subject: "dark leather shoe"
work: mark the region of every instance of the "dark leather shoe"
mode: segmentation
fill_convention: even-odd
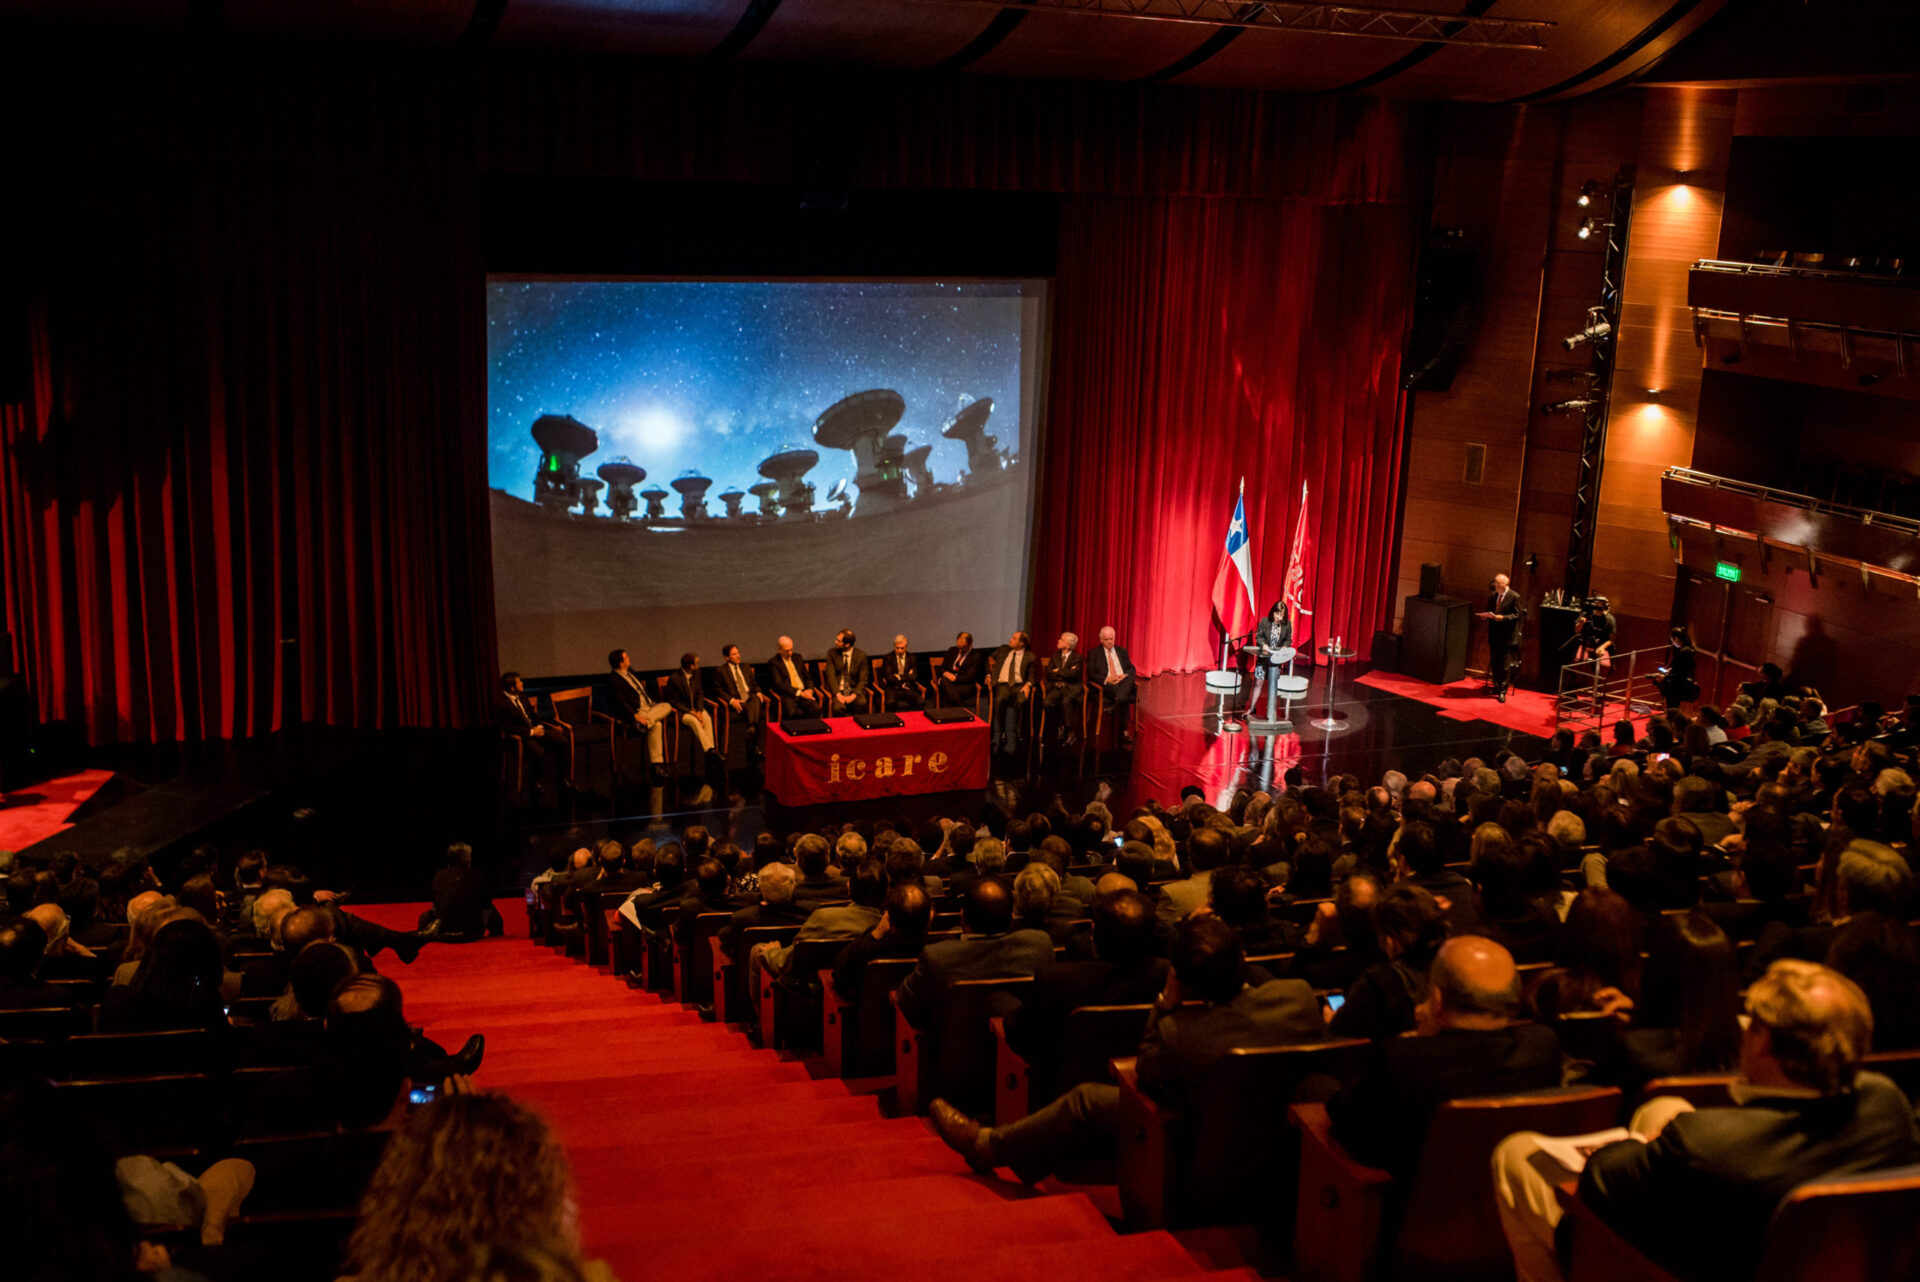
[[[417,932],[398,935],[392,945],[393,951],[404,964],[411,965],[416,961],[425,941]]]
[[[649,781],[655,785],[663,785],[669,781],[669,773],[664,763],[651,763],[649,769]]]
[[[448,1065],[451,1072],[463,1076],[471,1076],[480,1066],[484,1053],[484,1035],[475,1034],[466,1041],[460,1051],[448,1058]]]
[[[962,1156],[970,1167],[978,1173],[988,1175],[993,1173],[992,1165],[979,1155],[977,1138],[982,1128],[975,1120],[962,1113],[943,1099],[934,1099],[929,1106],[929,1118],[936,1134],[949,1147]]]

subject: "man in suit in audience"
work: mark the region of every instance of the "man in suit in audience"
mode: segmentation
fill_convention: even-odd
[[[1234,1048],[1293,1044],[1323,1040],[1325,1029],[1313,991],[1301,980],[1275,980],[1252,989],[1242,975],[1243,957],[1231,929],[1214,917],[1204,915],[1182,919],[1175,944],[1171,976],[1152,1009],[1136,1063],[1141,1088],[1172,1107],[1182,1107],[1210,1068]],[[935,1131],[976,1170],[988,1174],[997,1166],[1010,1166],[1024,1183],[1035,1183],[1068,1161],[1110,1150],[1118,1123],[1120,1088],[1103,1082],[1080,1084],[1049,1106],[1008,1126],[983,1128],[943,1100],[934,1100],[929,1111]],[[1180,1009],[1190,999],[1206,1003],[1201,1009]]]
[[[884,864],[878,859],[866,859],[851,879],[851,903],[817,907],[806,919],[796,936],[795,943],[820,940],[856,940],[872,931],[879,923],[888,886]],[[762,964],[769,973],[778,976],[784,971],[792,950],[792,945],[775,944],[767,947],[761,954]]]
[[[465,843],[454,843],[448,847],[446,867],[436,873],[432,884],[433,904],[419,917],[419,931],[432,933],[438,942],[472,942],[489,935],[504,935],[504,922],[490,895],[487,879],[472,869],[472,848]]]
[[[972,633],[963,631],[957,635],[956,644],[948,649],[940,676],[934,684],[939,705],[972,707],[981,687],[986,679],[986,654],[974,648]]]
[[[793,865],[776,861],[765,866],[758,873],[760,902],[735,912],[729,924],[719,932],[723,950],[732,962],[739,964],[742,934],[746,929],[773,926],[799,926],[810,916],[811,909],[795,903],[793,896],[798,877]]]
[[[982,877],[968,889],[962,909],[963,938],[932,943],[922,954],[918,965],[902,984],[899,994],[899,1010],[914,1028],[930,1027],[934,1008],[955,981],[1037,975],[1054,959],[1051,937],[1038,930],[1011,930],[1013,911],[1012,891],[1003,881]]]
[[[1008,1043],[1031,1063],[1056,1061],[1059,1056],[1067,1016],[1078,1007],[1146,1004],[1155,1001],[1165,986],[1169,963],[1156,955],[1156,920],[1151,904],[1138,892],[1124,889],[1094,896],[1091,904],[1093,960],[1053,962],[1040,976],[1018,1010],[1006,1019]]]
[[[774,695],[779,699],[782,717],[821,717],[827,715],[827,696],[814,682],[805,661],[796,651],[791,637],[782,636],[778,638],[776,654],[768,662],[769,678]]]
[[[1044,705],[1058,741],[1069,748],[1077,742],[1085,692],[1085,659],[1078,649],[1078,636],[1071,632],[1064,632],[1042,675]]]
[[[1555,1033],[1541,1025],[1521,1021],[1521,983],[1513,957],[1501,944],[1478,935],[1448,939],[1431,966],[1429,995],[1416,1011],[1416,1034],[1376,1042],[1372,1059],[1359,1080],[1327,1101],[1334,1135],[1360,1162],[1385,1168],[1402,1180],[1412,1176],[1435,1111],[1446,1101],[1477,1096],[1506,1095],[1558,1087],[1562,1080],[1562,1055]]]
[[[890,886],[883,902],[881,918],[868,933],[853,941],[841,953],[834,964],[832,982],[835,993],[847,1002],[858,1001],[866,966],[871,961],[889,958],[917,957],[925,947],[932,911],[932,900],[924,886],[914,881],[903,881]]]
[[[667,701],[680,716],[681,722],[692,734],[704,752],[708,776],[716,781],[724,772],[724,761],[717,749],[713,721],[706,707],[704,691],[699,669],[699,655],[689,651],[681,656],[679,670],[669,676],[667,684]]]
[[[1024,720],[1027,715],[1037,667],[1030,649],[1030,638],[1024,630],[1011,633],[1008,643],[995,650],[987,662],[987,678],[993,688],[993,735],[996,745],[1010,755],[1019,750]]]
[[[922,709],[928,699],[929,685],[925,660],[915,658],[909,651],[907,637],[903,634],[894,637],[892,651],[881,660],[879,685],[888,713]]]
[[[1750,1278],[1758,1271],[1769,1220],[1788,1191],[1810,1180],[1908,1165],[1920,1158],[1920,1142],[1910,1102],[1889,1079],[1859,1070],[1872,1042],[1873,1018],[1866,997],[1851,981],[1822,965],[1790,960],[1778,962],[1749,990],[1734,1107],[1693,1110],[1684,1100],[1655,1099],[1638,1111],[1628,1129],[1633,1136],[1593,1152],[1580,1179],[1579,1197],[1619,1234],[1660,1266],[1682,1277]],[[1562,1209],[1537,1160],[1540,1136],[1522,1132],[1502,1143],[1494,1158],[1496,1200],[1522,1282],[1557,1282],[1561,1275],[1556,1239]]]
[[[1193,871],[1188,878],[1161,886],[1157,911],[1162,920],[1171,923],[1208,903],[1210,883],[1214,870],[1226,863],[1231,852],[1230,844],[1224,833],[1212,827],[1196,827],[1187,840],[1187,860]]]
[[[704,672],[708,697],[725,704],[728,716],[746,727],[748,734],[748,748],[750,757],[760,752],[757,736],[752,733],[763,718],[765,701],[752,667],[742,662],[739,646],[729,643],[722,647],[722,663]]]
[[[829,874],[834,848],[821,835],[809,833],[799,838],[794,847],[794,856],[798,866],[799,878],[793,897],[794,903],[810,912],[824,903],[844,901],[849,898],[850,888],[848,878]]]
[[[0,1010],[15,1010],[63,1007],[76,1008],[80,1003],[65,987],[36,980],[35,974],[46,953],[47,936],[36,921],[23,916],[0,928]]]
[[[871,663],[869,657],[855,645],[855,633],[849,629],[844,629],[836,635],[835,644],[824,661],[825,672],[824,685],[827,692],[827,715],[831,717],[848,716],[866,709],[866,695],[871,679]]]
[[[1132,707],[1136,699],[1136,670],[1125,649],[1116,643],[1117,634],[1110,625],[1100,630],[1098,647],[1087,658],[1087,676],[1090,683],[1099,688],[1106,712],[1119,720],[1120,740],[1127,745],[1133,742],[1130,721]]]
[[[507,671],[501,678],[502,691],[494,701],[494,717],[496,728],[503,734],[519,741],[530,769],[527,774],[537,787],[541,777],[550,773],[563,785],[570,784],[565,757],[564,726],[538,715],[531,699],[525,695],[523,678],[519,672]]]
[[[654,699],[642,679],[632,672],[628,652],[622,648],[609,652],[610,675],[607,688],[615,722],[626,729],[644,736],[647,742],[651,777],[655,783],[664,783],[666,779],[663,723],[674,713],[671,704]]]

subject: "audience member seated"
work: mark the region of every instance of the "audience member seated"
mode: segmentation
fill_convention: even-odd
[[[1873,1015],[1875,1049],[1884,1051],[1920,1048],[1920,953],[1913,930],[1905,921],[1878,911],[1854,913],[1835,933],[1824,962],[1859,986],[1866,995]]]
[[[794,941],[855,940],[871,932],[880,922],[888,888],[885,867],[879,860],[867,859],[859,867],[851,882],[852,903],[816,908],[803,922]],[[781,976],[792,951],[790,946],[775,944],[761,952],[762,964],[770,974]],[[804,983],[812,983],[813,976],[798,977]]]
[[[1542,975],[1529,994],[1529,1003],[1536,1018],[1549,1021],[1565,1016],[1598,1013],[1610,1014],[1629,1007],[1640,990],[1636,915],[1626,900],[1616,892],[1604,887],[1586,887],[1574,897],[1558,939],[1555,966]]]
[[[841,951],[832,968],[832,984],[835,994],[848,1003],[858,1001],[867,963],[878,959],[918,957],[925,947],[932,913],[932,900],[923,885],[910,880],[893,884],[887,890],[880,919],[870,930]]]
[[[1172,922],[1209,903],[1209,890],[1214,871],[1226,863],[1231,848],[1225,833],[1210,827],[1203,827],[1191,832],[1186,841],[1187,860],[1193,872],[1183,880],[1171,882],[1163,886],[1156,910],[1163,921]]]
[[[36,1009],[78,1006],[80,1002],[65,987],[37,980],[37,972],[45,955],[47,939],[40,925],[29,918],[22,916],[0,928],[0,1010]]]
[[[497,1274],[475,1269],[485,1259],[546,1259],[565,1267],[553,1276],[579,1275],[597,1282],[611,1282],[611,1271],[583,1260],[569,1170],[558,1141],[538,1115],[499,1094],[472,1093],[463,1085],[455,1094],[413,1114],[393,1136],[361,1202],[359,1222],[348,1243],[348,1272],[366,1282],[408,1279],[417,1282],[459,1282]],[[520,1270],[504,1276],[531,1276]]]
[[[1330,1030],[1337,1037],[1391,1038],[1418,1026],[1420,1009],[1430,996],[1429,971],[1446,936],[1446,920],[1433,896],[1421,888],[1404,883],[1387,892],[1372,909],[1372,932],[1382,959],[1367,967],[1346,988],[1346,1002],[1333,1017]]]
[[[110,991],[100,1009],[98,1024],[100,1032],[130,1032],[196,1028],[219,1032],[229,1028],[222,990],[223,968],[219,943],[211,928],[195,914],[181,915],[161,926],[154,934],[150,949],[128,985]]]
[[[962,911],[963,938],[929,943],[898,992],[899,1009],[913,1028],[928,1028],[933,1006],[954,981],[1036,975],[1053,961],[1053,942],[1043,931],[1012,930],[1013,897],[1005,882],[983,875],[969,887]]]
[[[1824,960],[1841,927],[1856,913],[1873,912],[1905,921],[1912,881],[1907,861],[1896,851],[1879,842],[1855,837],[1822,865],[1822,904],[1815,907],[1816,922],[1796,930],[1777,923],[1764,928],[1747,962],[1749,976],[1761,973],[1772,961],[1785,957],[1817,962]]]
[[[1015,909],[1014,930],[1042,930],[1058,946],[1066,946],[1078,931],[1076,923],[1084,914],[1079,901],[1065,898],[1060,893],[1061,877],[1050,864],[1042,861],[1030,863],[1013,878]]]
[[[1758,1267],[1769,1221],[1785,1194],[1808,1180],[1906,1165],[1920,1157],[1912,1105],[1890,1080],[1859,1070],[1874,1031],[1865,995],[1848,979],[1820,965],[1787,959],[1775,963],[1747,994],[1748,1026],[1740,1040],[1736,1107],[1697,1109],[1679,1100],[1652,1100],[1628,1125],[1633,1137],[1603,1147],[1589,1156],[1579,1182],[1579,1198],[1628,1242],[1656,1263],[1683,1278],[1752,1278]],[[1542,1166],[1538,1137],[1523,1132],[1502,1143],[1494,1162],[1497,1203],[1522,1282],[1555,1282],[1562,1276],[1555,1232],[1563,1211]]]
[[[418,930],[440,942],[473,942],[490,935],[504,935],[504,920],[492,901],[487,880],[472,869],[472,848],[465,843],[453,843],[447,850],[447,866],[436,873],[432,885],[432,906],[419,917]]]
[[[1275,980],[1253,989],[1243,978],[1244,958],[1229,926],[1210,914],[1183,918],[1177,926],[1171,976],[1154,1004],[1137,1059],[1140,1087],[1171,1108],[1181,1108],[1209,1069],[1232,1048],[1295,1044],[1322,1040],[1326,1033],[1313,992],[1302,980]],[[982,1127],[943,1100],[934,1100],[929,1111],[937,1134],[976,1170],[985,1173],[1008,1165],[1023,1183],[1035,1184],[1063,1164],[1111,1151],[1119,1109],[1119,1087],[1105,1083],[1082,1083],[1040,1111],[1004,1127]],[[1199,1009],[1181,1009],[1189,1000],[1204,1003]]]
[[[355,975],[365,973],[364,961],[354,950],[328,939],[314,942],[303,949],[292,964],[288,991],[277,1000],[271,1011],[273,1022],[287,1022],[324,1019],[333,993],[343,981]]]
[[[1416,1035],[1379,1040],[1359,1080],[1327,1101],[1334,1135],[1358,1161],[1383,1168],[1403,1180],[1411,1177],[1436,1109],[1452,1099],[1513,1094],[1556,1087],[1562,1082],[1562,1057],[1557,1038],[1544,1026],[1520,1020],[1520,979],[1512,955],[1497,942],[1478,935],[1447,940],[1434,959],[1427,994],[1417,1010]]]
[[[1268,906],[1268,883],[1256,870],[1242,865],[1233,864],[1215,869],[1210,881],[1208,909],[1233,929],[1246,955],[1255,956],[1294,952],[1303,942],[1305,931],[1291,922],[1272,918]]]
[[[761,869],[758,876],[760,902],[735,911],[728,925],[722,929],[719,935],[725,955],[736,965],[742,962],[740,949],[743,931],[754,928],[802,925],[811,914],[811,909],[793,901],[798,875],[793,865],[775,861]]]
[[[1520,962],[1552,961],[1560,920],[1551,906],[1528,892],[1527,871],[1519,850],[1507,830],[1496,824],[1482,824],[1474,830],[1468,875],[1478,890],[1479,910],[1478,931],[1500,942]]]
[[[1030,1061],[1057,1059],[1068,1014],[1082,1006],[1139,1005],[1155,1001],[1165,986],[1169,963],[1156,955],[1156,918],[1146,898],[1133,889],[1096,894],[1091,907],[1093,959],[1056,961],[1040,973],[1033,988],[1006,1022],[1009,1045]]]
[[[1615,1044],[1614,1053],[1595,1068],[1595,1078],[1619,1086],[1630,1100],[1648,1081],[1659,1077],[1725,1072],[1736,1067],[1739,1049],[1739,968],[1731,942],[1703,913],[1664,916],[1654,934],[1637,1001],[1624,999],[1608,1013],[1631,1011],[1631,1025]]]
[[[793,903],[809,913],[825,903],[846,901],[850,896],[850,887],[846,878],[829,872],[833,849],[824,837],[814,834],[805,834],[795,843],[794,854],[800,877],[794,888]]]

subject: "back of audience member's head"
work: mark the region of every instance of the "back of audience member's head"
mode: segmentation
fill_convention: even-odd
[[[828,868],[832,852],[832,848],[823,836],[810,833],[801,836],[794,848],[796,862],[802,877],[813,878],[823,876]]]
[[[1031,850],[1033,843],[1031,826],[1025,819],[1013,819],[1008,822],[1006,830],[1006,843],[1010,851],[1016,853],[1023,853]]]
[[[784,848],[778,835],[768,831],[763,831],[755,836],[751,859],[753,871],[757,872],[775,862],[783,861],[784,855]]]
[[[1547,832],[1570,851],[1585,844],[1587,835],[1585,823],[1577,812],[1570,809],[1562,809],[1554,814],[1547,822]]]
[[[1408,883],[1402,883],[1391,888],[1374,904],[1371,914],[1373,934],[1380,948],[1389,958],[1400,959],[1417,966],[1426,965],[1445,938],[1447,919],[1434,896],[1424,888]]]
[[[889,881],[894,884],[921,883],[924,877],[925,855],[918,842],[908,838],[901,838],[892,843],[887,850],[885,861]]]
[[[1227,863],[1230,847],[1227,837],[1217,829],[1209,826],[1200,828],[1192,832],[1187,841],[1187,853],[1190,864],[1195,871],[1207,871],[1219,868]]]
[[[1187,916],[1177,924],[1171,950],[1172,966],[1182,988],[1193,997],[1215,1004],[1230,1001],[1244,986],[1244,953],[1237,936],[1228,924],[1211,914]]]
[[[1072,862],[1074,850],[1066,839],[1057,835],[1052,835],[1040,841],[1031,854],[1031,858],[1043,861],[1057,873],[1063,875]]]
[[[212,1026],[226,1022],[221,995],[223,964],[220,943],[211,928],[196,916],[177,916],[156,930],[149,950],[130,982],[130,997],[185,1024]]]
[[[883,910],[887,917],[891,931],[910,941],[924,939],[929,929],[932,913],[932,898],[918,881],[897,883],[889,887],[883,902]]]
[[[1332,875],[1333,853],[1327,842],[1317,836],[1307,836],[1296,848],[1285,890],[1290,899],[1323,899],[1332,897]]]
[[[30,980],[45,956],[48,945],[47,935],[37,922],[27,917],[23,916],[0,927],[0,978],[19,983]]]
[[[333,916],[323,908],[309,905],[294,910],[280,922],[279,937],[282,950],[290,956],[298,956],[309,944],[333,938],[336,928]]]
[[[357,955],[351,949],[330,939],[316,942],[303,949],[294,960],[290,969],[290,986],[295,1000],[304,1014],[311,1018],[324,1018],[331,996],[342,981],[360,972]]]
[[[200,913],[209,923],[221,920],[221,899],[213,877],[210,873],[204,873],[191,878],[181,885],[176,897],[182,906],[189,907]]]
[[[972,865],[982,876],[994,876],[1003,872],[1007,863],[1007,853],[1005,845],[997,839],[990,837],[980,837],[975,842],[972,852]]]
[[[840,834],[835,842],[833,863],[845,871],[858,867],[867,854],[867,842],[857,831],[849,830]]]
[[[758,877],[758,884],[763,900],[770,905],[791,902],[798,880],[798,874],[793,865],[777,861],[762,868]]]
[[[974,935],[991,935],[1004,933],[1010,928],[1013,915],[1013,902],[1012,893],[1005,883],[990,877],[980,877],[967,887],[962,910],[963,924],[967,932]]]
[[[689,825],[684,831],[681,839],[689,862],[695,862],[709,853],[713,840],[711,832],[704,824]]]
[[[717,900],[725,897],[731,879],[724,865],[717,859],[707,857],[701,859],[695,867],[695,879],[699,895],[704,899]]]
[[[1636,1026],[1673,1029],[1678,1033],[1681,1073],[1697,1073],[1732,1068],[1739,1057],[1739,964],[1731,941],[1709,917],[1697,911],[1662,916],[1653,934],[1635,1018]]]
[[[866,858],[860,864],[850,879],[850,898],[855,905],[879,908],[884,901],[889,884],[884,863],[880,859]]]
[[[1575,896],[1557,941],[1557,966],[1607,986],[1617,987],[1631,996],[1637,989],[1639,962],[1636,942],[1637,919],[1631,904],[1621,895],[1607,887],[1589,886]]]
[[[323,1090],[339,1123],[352,1129],[374,1125],[391,1115],[404,1084],[411,1033],[406,1021],[401,989],[391,979],[371,972],[354,974],[338,982],[327,1002],[320,1064]]]
[[[1060,887],[1060,877],[1048,864],[1035,862],[1029,864],[1014,878],[1015,914],[1020,920],[1033,921],[1043,918],[1051,911]]]
[[[1834,797],[1833,819],[1836,824],[1856,836],[1870,838],[1877,836],[1880,809],[1879,800],[1864,781],[1853,781],[1840,788]]]
[[[1395,849],[1413,875],[1435,875],[1444,871],[1444,853],[1439,846],[1434,829],[1429,823],[1415,821],[1405,823],[1400,830]]]
[[[577,1275],[581,1262],[572,1206],[571,1177],[558,1140],[536,1114],[499,1093],[453,1095],[413,1114],[390,1141],[360,1203],[359,1221],[348,1243],[349,1269],[363,1279],[462,1279],[474,1263],[477,1246],[489,1248],[497,1258],[535,1253],[562,1261]]]
[[[463,869],[472,868],[472,849],[469,844],[462,842],[454,842],[449,845],[446,854],[446,863],[448,867]]]
[[[1904,917],[1911,890],[1911,872],[1905,859],[1890,847],[1875,841],[1855,839],[1840,854],[1838,873],[1848,913],[1879,912],[1894,917]]]
[[[687,855],[679,844],[669,843],[658,848],[655,856],[653,869],[656,882],[664,889],[671,889],[684,885],[687,877]]]
[[[974,826],[964,820],[955,824],[946,834],[946,844],[951,855],[963,861],[969,860],[972,856],[977,836]]]
[[[1851,1089],[1863,1059],[1872,1050],[1873,1016],[1865,994],[1852,981],[1825,966],[1785,958],[1773,963],[1764,976],[1749,988],[1745,1007],[1752,1021],[1743,1044],[1742,1066],[1750,1077],[1763,1052],[1792,1084],[1828,1095]]]
[[[1154,867],[1154,857],[1151,845],[1129,839],[1120,846],[1114,860],[1113,870],[1133,882],[1136,888],[1144,888],[1153,881]]]
[[[241,854],[237,859],[234,872],[234,882],[236,889],[258,887],[266,865],[266,854],[259,850],[249,850]]]
[[[1517,966],[1508,950],[1496,941],[1480,936],[1469,935],[1447,940],[1436,953],[1429,972],[1430,995],[1421,1009],[1420,1028],[1427,1033],[1450,1027],[1496,1026],[1513,1020],[1520,1014],[1521,982]]]
[[[1213,911],[1236,930],[1263,924],[1268,920],[1267,900],[1268,884],[1258,871],[1241,865],[1229,865],[1215,871],[1210,881],[1209,898]]]
[[[1098,892],[1089,908],[1095,952],[1099,959],[1114,965],[1124,965],[1141,961],[1152,954],[1155,944],[1157,920],[1150,902],[1136,890],[1120,889]]]
[[[731,841],[722,840],[714,842],[709,853],[710,857],[719,862],[730,878],[738,874],[744,853],[738,845]]]
[[[1876,1041],[1882,1051],[1912,1048],[1916,1034],[1920,1032],[1920,941],[1904,922],[1877,912],[1857,913],[1837,930],[1827,950],[1825,963],[1858,985],[1866,995],[1875,1020]]]

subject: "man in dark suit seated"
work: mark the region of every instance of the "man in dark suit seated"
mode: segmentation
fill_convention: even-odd
[[[1036,975],[1053,960],[1053,942],[1043,931],[1012,930],[1013,894],[1006,883],[994,878],[980,878],[968,889],[962,911],[963,938],[930,943],[899,992],[899,1009],[913,1028],[924,1029],[932,1025],[933,1007],[954,982],[965,980]]]
[[[794,891],[793,902],[810,913],[824,903],[844,901],[850,899],[850,884],[847,878],[828,874],[834,849],[824,837],[810,833],[799,838],[794,847],[794,856],[798,866],[799,879]]]
[[[866,710],[865,696],[871,681],[871,663],[868,656],[855,645],[855,633],[845,628],[836,635],[835,644],[824,661],[824,684],[827,694],[827,717],[849,716]]]
[[[806,662],[796,651],[791,637],[782,636],[778,638],[776,654],[768,662],[769,680],[773,694],[779,699],[782,718],[827,716],[827,697],[813,680]]]
[[[848,1002],[858,1002],[867,963],[877,959],[917,957],[925,946],[932,912],[932,900],[923,885],[913,881],[903,881],[890,886],[883,902],[881,919],[869,932],[850,943],[840,954],[833,967],[832,982],[835,993]]]
[[[985,680],[987,654],[974,648],[972,633],[963,631],[957,635],[956,642],[946,653],[942,672],[935,684],[936,697],[941,706],[953,707],[957,706],[972,707]]]
[[[1085,660],[1078,648],[1078,636],[1071,632],[1063,632],[1042,676],[1044,705],[1056,739],[1064,746],[1072,747],[1078,740],[1085,691]]]
[[[1376,1042],[1372,1059],[1359,1080],[1327,1101],[1335,1138],[1359,1161],[1386,1169],[1402,1180],[1412,1177],[1435,1111],[1443,1103],[1456,1099],[1548,1089],[1562,1085],[1562,1055],[1555,1033],[1541,1025],[1520,1021],[1521,985],[1516,963],[1504,946],[1482,936],[1464,936],[1446,941],[1431,964],[1429,997],[1418,1007],[1416,1034]]]
[[[922,708],[928,700],[930,684],[925,660],[917,658],[909,652],[907,636],[903,634],[894,637],[892,650],[881,660],[879,686],[887,712],[913,711]]]
[[[1011,755],[1020,749],[1037,667],[1030,649],[1029,635],[1023,631],[1015,631],[1010,636],[1009,642],[995,650],[987,665],[987,678],[993,689],[993,738],[999,749]]]
[[[1210,1068],[1232,1048],[1293,1044],[1324,1039],[1325,1029],[1314,994],[1302,980],[1278,980],[1250,989],[1242,977],[1243,956],[1230,929],[1216,918],[1206,915],[1183,919],[1176,938],[1171,975],[1153,1008],[1139,1052],[1137,1069],[1140,1086],[1157,1099],[1179,1109]],[[934,1100],[929,1110],[936,1133],[983,1175],[1002,1165],[1010,1166],[1024,1183],[1035,1183],[1066,1162],[1111,1149],[1120,1106],[1119,1087],[1103,1083],[1083,1083],[1043,1109],[1008,1126],[984,1128],[943,1100]],[[1207,1003],[1201,1010],[1179,1009],[1189,999]]]
[[[1156,918],[1151,905],[1139,892],[1125,889],[1095,895],[1091,904],[1093,960],[1057,961],[1044,970],[1020,1007],[1006,1020],[1008,1043],[1031,1063],[1058,1059],[1068,1014],[1082,1006],[1133,1005],[1153,1002],[1165,987],[1169,962],[1155,955]]]
[[[541,778],[549,774],[561,785],[570,784],[562,736],[563,726],[539,715],[531,699],[525,695],[522,675],[515,671],[507,671],[501,677],[502,692],[494,701],[494,719],[496,727],[503,735],[520,741],[528,776],[537,791]]]
[[[486,935],[504,935],[504,921],[492,901],[486,879],[472,870],[472,849],[465,843],[454,843],[448,847],[447,866],[435,874],[432,886],[433,904],[419,919],[419,931],[432,934],[438,942],[474,942]]]
[[[1099,645],[1087,658],[1087,680],[1100,690],[1106,713],[1115,716],[1119,723],[1119,739],[1124,745],[1133,742],[1130,721],[1132,708],[1136,700],[1136,670],[1125,648],[1116,645],[1116,632],[1111,626],[1100,629]]]
[[[683,884],[678,916],[672,928],[676,944],[685,947],[691,939],[693,921],[698,915],[724,912],[732,914],[749,905],[746,897],[730,894],[731,878],[723,864],[709,854],[696,862],[692,878]]]
[[[1909,1101],[1889,1079],[1859,1069],[1872,1044],[1873,1018],[1864,994],[1851,981],[1822,965],[1783,959],[1748,991],[1736,1107],[1694,1109],[1683,1100],[1655,1099],[1638,1111],[1628,1129],[1633,1135],[1591,1154],[1579,1182],[1579,1197],[1635,1248],[1681,1278],[1751,1278],[1759,1268],[1768,1223],[1785,1194],[1807,1181],[1912,1164],[1920,1157],[1920,1140]],[[1562,1211],[1538,1159],[1540,1136],[1523,1133],[1505,1140],[1494,1156],[1496,1199],[1522,1282],[1551,1282],[1562,1276],[1555,1242]]]
[[[760,750],[757,737],[753,732],[763,719],[765,701],[752,668],[741,661],[740,648],[730,642],[721,649],[721,663],[704,671],[707,697],[726,705],[726,715],[744,727],[748,734],[748,756],[758,755]]]

